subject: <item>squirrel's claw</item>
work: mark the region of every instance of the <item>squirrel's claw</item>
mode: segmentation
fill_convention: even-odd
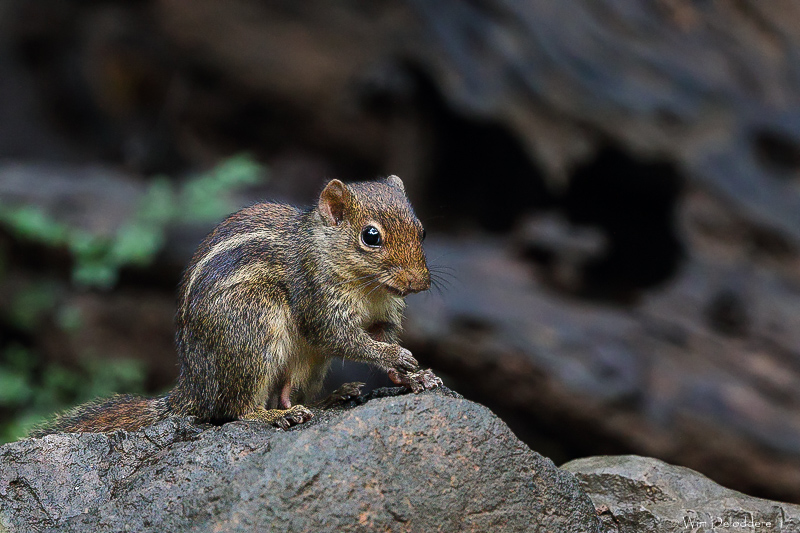
[[[397,346],[398,350],[396,358],[392,365],[392,369],[393,369],[401,373],[410,373],[419,370],[419,364],[410,351],[404,348]]]
[[[417,371],[412,373],[403,373],[391,368],[388,372],[388,377],[396,384],[409,388],[412,392],[416,393],[437,388],[443,385],[442,380],[435,375],[430,369]]]
[[[279,418],[272,422],[273,425],[281,429],[286,430],[293,426],[301,424],[313,418],[313,413],[307,408],[301,405],[297,405],[286,410],[286,413]]]
[[[351,382],[341,386],[332,393],[326,398],[319,402],[314,407],[327,408],[353,400],[359,397],[361,393],[361,389],[365,384],[362,382]]]

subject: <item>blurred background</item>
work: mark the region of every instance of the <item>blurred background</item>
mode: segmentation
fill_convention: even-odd
[[[727,486],[757,495],[800,503],[800,5],[793,1],[583,0],[564,2],[485,0],[318,1],[196,0],[0,0],[0,440],[14,440],[51,412],[111,392],[163,393],[178,371],[172,342],[176,288],[182,271],[202,237],[227,214],[258,199],[310,204],[327,179],[360,180],[398,173],[428,231],[428,260],[445,271],[439,291],[410,297],[404,344],[457,391],[494,409],[526,443],[558,463],[586,455],[635,453],[689,466]],[[363,367],[335,364],[330,386],[359,377],[381,386],[385,376]]]

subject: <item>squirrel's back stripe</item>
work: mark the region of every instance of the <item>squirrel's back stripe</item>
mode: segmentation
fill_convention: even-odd
[[[271,280],[274,284],[278,285],[283,278],[286,270],[280,265],[264,261],[258,261],[243,266],[234,271],[234,273],[227,278],[221,280],[214,285],[215,291],[228,289],[240,284],[255,280]]]
[[[201,258],[197,262],[191,272],[185,291],[184,300],[188,299],[196,279],[206,265],[215,257],[220,254],[257,239],[270,240],[274,238],[274,229],[253,232],[235,235],[216,244]]]

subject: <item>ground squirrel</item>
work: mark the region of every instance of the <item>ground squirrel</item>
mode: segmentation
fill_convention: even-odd
[[[430,289],[431,278],[422,244],[426,234],[406,197],[402,181],[394,175],[384,180],[346,184],[334,179],[325,186],[315,206],[303,210],[287,205],[264,202],[238,211],[219,224],[202,242],[182,278],[177,316],[177,345],[181,369],[176,387],[164,396],[153,398],[121,395],[85,404],[63,414],[49,424],[32,432],[33,437],[55,432],[101,432],[119,429],[135,430],[172,415],[192,415],[200,421],[219,423],[234,420],[262,420],[284,429],[308,420],[313,414],[301,403],[318,393],[333,356],[370,363],[385,369],[393,381],[417,391],[438,387],[442,382],[429,370],[421,370],[410,352],[397,344],[406,294]],[[334,399],[358,394],[360,384],[348,384],[332,395]]]

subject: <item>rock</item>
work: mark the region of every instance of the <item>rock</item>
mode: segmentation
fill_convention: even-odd
[[[721,484],[762,497],[800,502],[800,374],[797,367],[800,326],[797,268],[764,262],[746,268],[746,252],[727,251],[719,241],[705,254],[693,248],[672,284],[642,295],[634,305],[602,305],[564,296],[533,270],[511,243],[499,239],[457,240],[431,235],[425,244],[429,258],[444,258],[455,275],[445,293],[409,297],[404,344],[428,365],[453,379],[453,383],[500,414],[522,440],[535,449],[544,450],[548,439],[558,442],[559,450],[547,452],[556,462],[599,453],[633,453],[651,456],[699,470]],[[732,297],[719,298],[732,286],[746,310],[743,320],[733,304],[728,314],[747,322],[735,335],[708,318],[710,311]]]
[[[0,167],[0,208],[30,206],[43,212],[49,219],[72,228],[87,232],[95,237],[112,237],[122,224],[132,219],[146,187],[133,176],[102,165],[77,165],[46,163],[36,163],[2,160]]]
[[[722,197],[737,204],[745,216],[800,244],[800,194],[792,182],[798,172],[797,63],[789,59],[800,49],[799,10],[796,4],[767,5],[751,0],[736,4],[696,5],[690,2],[673,2],[668,6],[626,1],[581,1],[557,6],[533,3],[488,2],[470,6],[451,0],[433,3],[410,0],[426,27],[420,38],[420,62],[432,73],[447,101],[459,111],[502,122],[517,133],[552,179],[567,173],[584,154],[600,151],[604,142],[623,147],[626,152],[644,158],[666,156],[690,180],[714,190]],[[781,52],[773,57],[771,40]]]
[[[471,119],[467,127],[480,123],[499,125],[553,187],[568,182],[577,164],[593,160],[611,146],[635,159],[667,161],[688,180],[734,202],[745,217],[800,244],[800,195],[793,183],[800,166],[800,127],[797,119],[798,65],[793,59],[800,49],[800,8],[789,2],[767,6],[757,1],[696,6],[687,1],[652,6],[633,1],[587,0],[560,5],[487,1],[476,5],[450,0],[433,3],[416,0],[371,3],[368,11],[357,3],[309,2],[289,10],[285,4],[238,0],[221,11],[213,0],[159,0],[153,4],[160,29],[185,58],[230,79],[233,84],[299,111],[305,130],[330,139],[331,144],[360,154],[379,165],[397,165],[401,133],[371,111],[363,93],[378,92],[392,113],[391,101],[413,99],[414,80],[422,76],[433,87],[443,113]],[[439,168],[427,168],[430,180],[438,180],[461,160],[472,160],[459,178],[482,180],[488,169],[479,164],[491,158],[491,141],[475,130],[479,143],[470,151],[469,137],[462,137],[457,150],[445,155],[447,140],[433,139],[437,157],[453,158]],[[512,173],[508,156],[493,161],[501,171],[493,188],[481,189],[473,207],[488,207],[482,203],[494,187],[513,186],[507,174],[515,174],[515,188],[535,179],[534,172]],[[408,156],[420,166],[431,165],[418,145]],[[437,117],[424,117],[420,130],[437,123]],[[440,137],[462,134],[455,129],[435,133]],[[411,169],[401,174],[425,174],[425,168]],[[647,183],[652,177],[643,171],[638,178]],[[374,154],[386,154],[384,161],[374,161]],[[504,206],[517,199],[505,194]],[[402,141],[414,144],[414,134]]]
[[[629,533],[658,533],[696,531],[770,531],[793,532],[800,531],[800,506],[755,498],[720,486],[704,476],[687,468],[671,465],[656,459],[634,456],[600,456],[574,460],[561,467],[575,474],[601,514],[606,532]]]
[[[487,409],[448,392],[396,395],[400,389],[381,389],[358,399],[358,407],[321,411],[311,422],[285,432],[256,423],[232,423],[219,427],[198,427],[183,419],[171,419],[136,433],[92,434],[59,434],[7,444],[0,449],[0,524],[13,530],[103,531],[273,530],[284,531],[486,531],[502,527],[503,531],[598,531],[599,523],[593,506],[572,475],[556,468],[552,462],[527,448]]]

